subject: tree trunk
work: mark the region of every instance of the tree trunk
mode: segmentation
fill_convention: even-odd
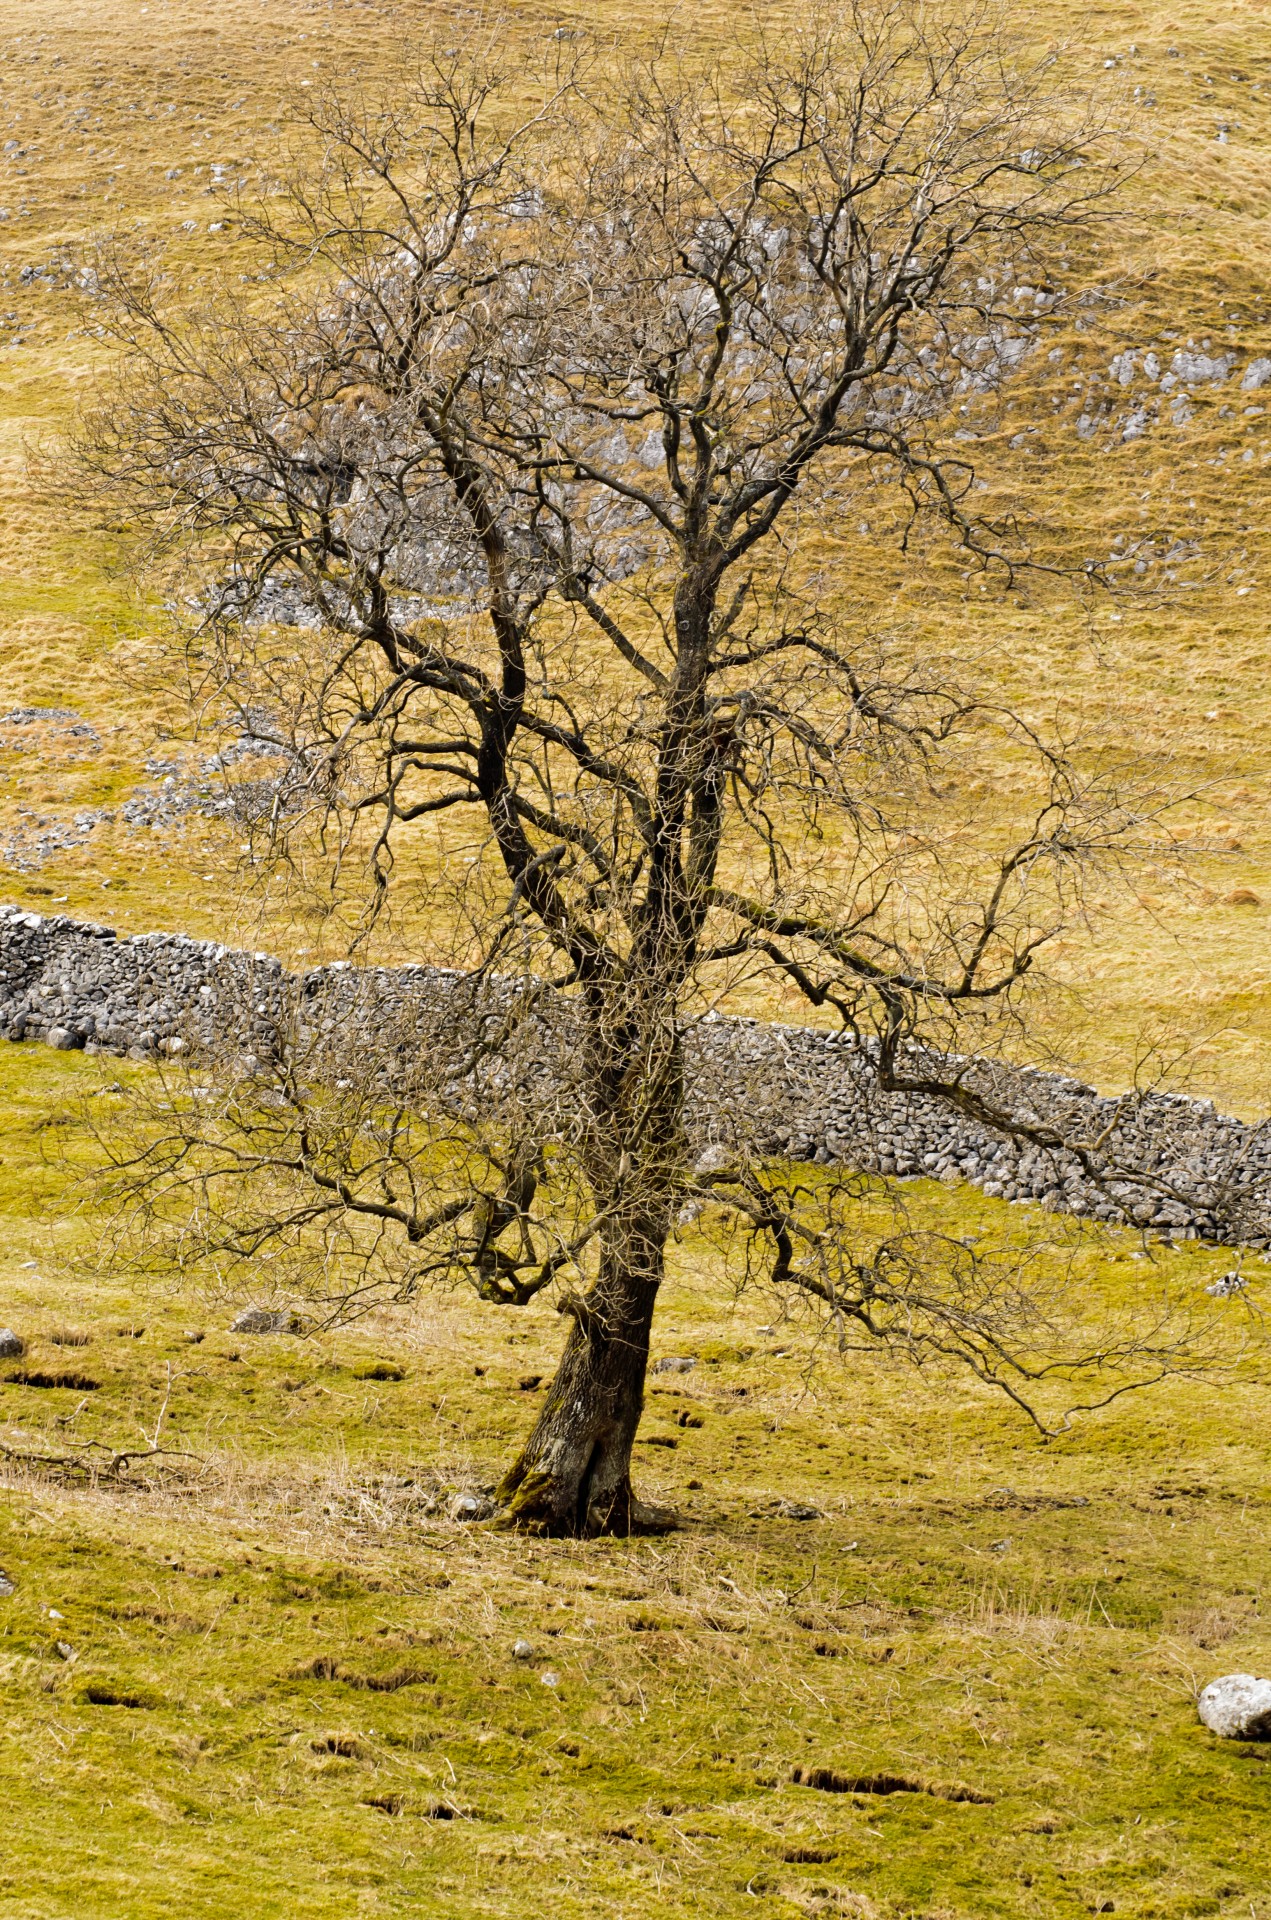
[[[566,1347],[535,1426],[521,1454],[498,1487],[502,1525],[553,1535],[596,1535],[667,1530],[675,1524],[675,1514],[640,1503],[630,1484],[631,1451],[642,1410],[652,1317],[663,1272],[665,1234],[655,1226],[625,1224],[606,1238],[597,1280],[587,1295],[562,1305],[575,1318]]]

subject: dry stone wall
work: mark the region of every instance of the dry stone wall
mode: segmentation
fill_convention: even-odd
[[[972,1121],[941,1097],[883,1092],[870,1053],[843,1036],[801,1027],[708,1017],[685,1032],[689,1133],[704,1166],[740,1144],[757,1153],[852,1167],[896,1176],[970,1180],[992,1195],[1235,1245],[1271,1248],[1271,1121],[1251,1124],[1217,1113],[1212,1103],[1159,1092],[1111,1097],[1061,1075],[960,1061],[967,1083],[1013,1123],[1000,1129]],[[455,996],[469,990],[457,975],[430,968],[371,969],[339,965],[292,976],[275,958],[163,933],[122,937],[107,928],[0,906],[0,1032],[12,1040],[143,1056],[191,1050],[265,1058],[284,1023],[296,1020],[339,1048],[378,1034],[381,1054],[408,1075],[410,1063],[453,1044]],[[569,1058],[568,1007],[541,1000],[538,1014],[546,1072]]]

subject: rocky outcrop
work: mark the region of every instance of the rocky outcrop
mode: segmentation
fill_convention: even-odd
[[[1271,1247],[1271,1122],[1252,1124],[1218,1113],[1210,1102],[1151,1092],[1109,1096],[1066,1076],[975,1060],[912,1054],[908,1077],[953,1076],[1000,1125],[970,1116],[943,1096],[883,1091],[873,1055],[849,1036],[755,1021],[706,1017],[685,1031],[689,1132],[703,1165],[742,1146],[757,1154],[848,1166],[892,1176],[971,1180],[990,1195],[1235,1245]],[[142,1056],[191,1050],[266,1060],[285,1030],[315,1038],[333,1061],[355,1049],[404,1086],[425,1059],[435,1063],[434,1079],[452,1070],[459,1105],[464,1071],[456,1035],[471,1032],[473,1014],[496,1025],[520,1004],[519,1072],[567,1084],[573,1055],[571,1006],[538,986],[493,982],[476,989],[457,974],[427,967],[363,968],[340,964],[292,976],[271,956],[165,934],[120,937],[107,928],[0,907],[0,1031],[10,1038]]]

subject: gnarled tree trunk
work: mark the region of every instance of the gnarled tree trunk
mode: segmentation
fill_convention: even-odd
[[[623,1223],[607,1235],[597,1279],[587,1295],[562,1304],[575,1320],[535,1427],[519,1457],[502,1481],[497,1492],[503,1525],[551,1534],[588,1535],[665,1530],[674,1525],[674,1514],[639,1502],[630,1483],[631,1452],[642,1409],[652,1319],[664,1263],[665,1230],[655,1222]]]

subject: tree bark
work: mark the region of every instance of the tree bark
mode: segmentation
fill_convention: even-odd
[[[525,1447],[498,1487],[501,1525],[544,1534],[589,1536],[664,1531],[675,1525],[674,1513],[641,1503],[630,1484],[631,1451],[642,1410],[652,1317],[663,1273],[665,1233],[658,1225],[624,1223],[606,1239],[597,1280],[585,1297],[575,1297],[561,1306],[575,1321],[539,1417]]]

